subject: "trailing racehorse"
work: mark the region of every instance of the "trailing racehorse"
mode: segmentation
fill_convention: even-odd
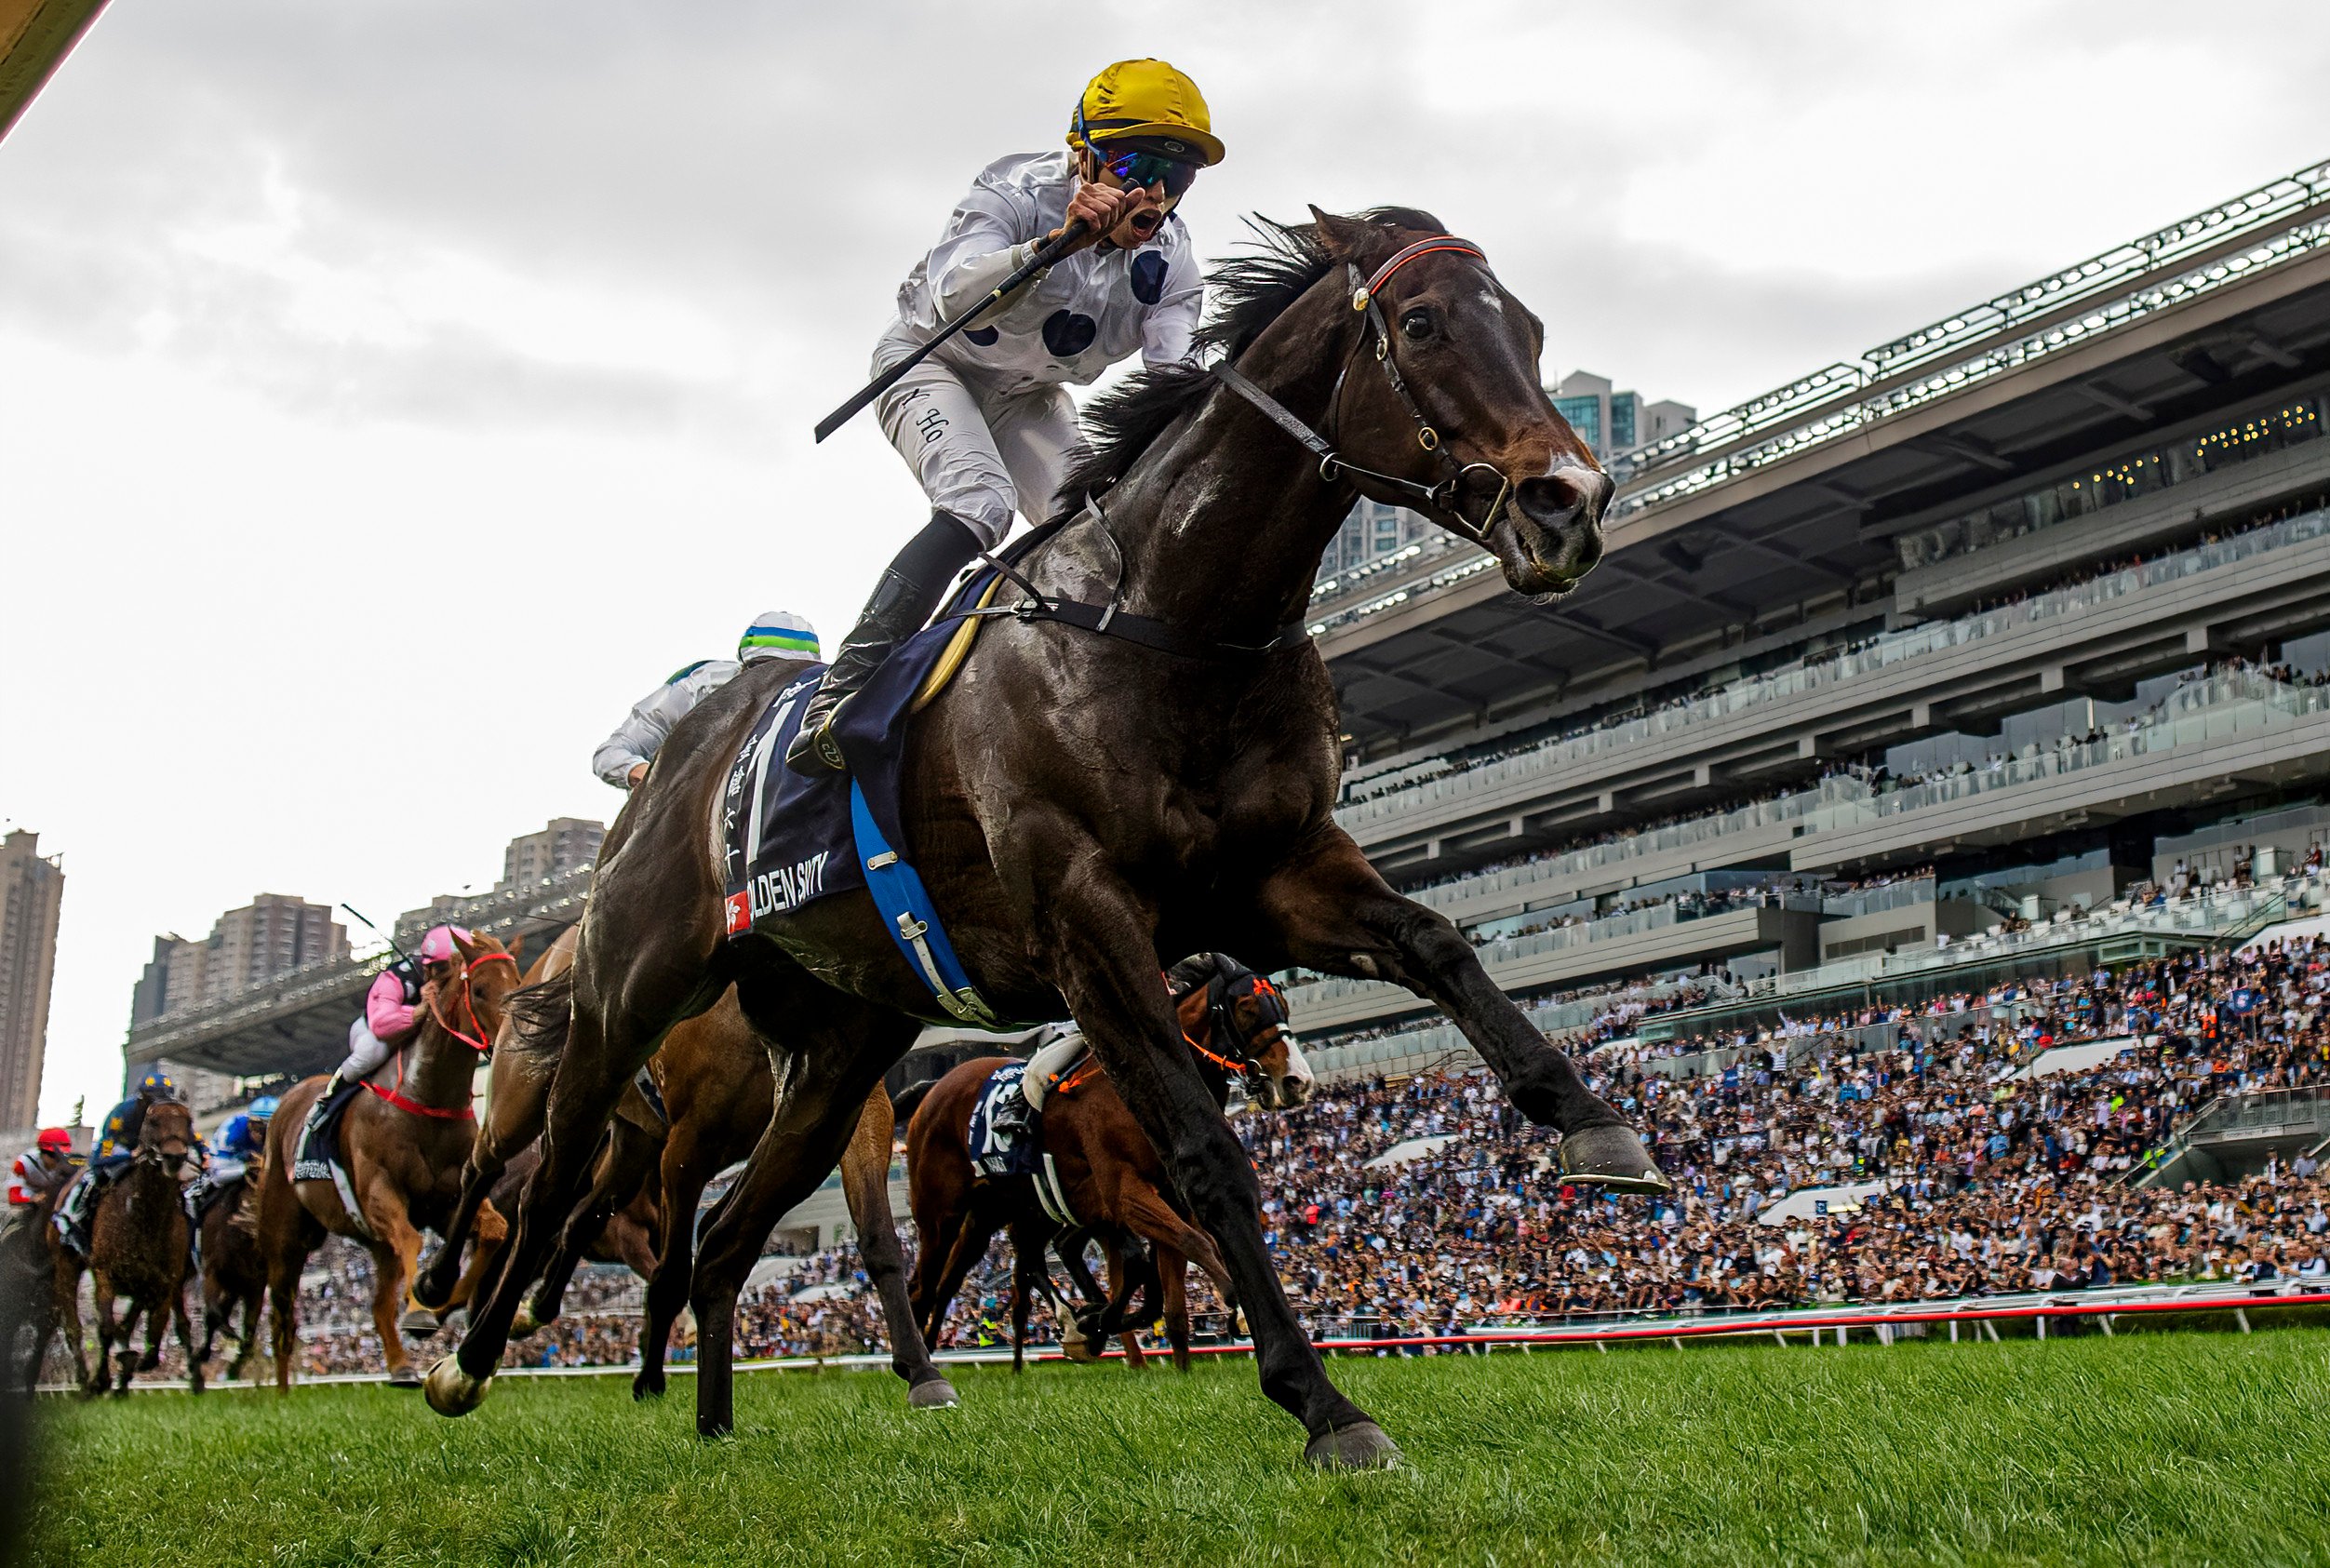
[[[311,1078],[287,1093],[272,1119],[260,1192],[260,1243],[267,1266],[278,1388],[288,1389],[297,1345],[296,1301],[299,1278],[308,1257],[328,1232],[357,1240],[371,1253],[375,1268],[374,1319],[392,1384],[413,1386],[420,1381],[401,1341],[398,1307],[417,1266],[423,1228],[444,1223],[455,1202],[475,1127],[472,1078],[502,1024],[506,999],[518,984],[517,961],[496,939],[455,939],[455,957],[428,966],[435,999],[395,1060],[393,1082],[368,1081],[341,1114],[337,1140],[355,1204],[353,1212],[331,1179],[294,1180],[293,1159],[308,1112],[326,1080]]]
[[[632,1250],[618,1254],[649,1280],[636,1395],[661,1394],[669,1330],[686,1301],[693,1261],[694,1219],[703,1188],[718,1172],[748,1156],[769,1120],[772,1093],[769,1052],[730,998],[675,1029],[646,1070],[662,1106],[630,1087],[594,1164],[591,1189],[562,1226],[558,1244],[519,1311],[512,1332],[523,1335],[557,1318],[564,1289],[580,1260],[599,1253],[609,1225],[623,1228],[630,1248],[645,1241],[648,1258]],[[464,1173],[461,1203],[415,1295],[441,1302],[451,1291],[462,1231],[489,1191],[504,1195],[512,1170],[531,1171],[551,1074],[566,1047],[572,996],[569,975],[575,943],[570,930],[530,970],[496,1039],[490,1107]],[[877,1085],[843,1162],[845,1192],[868,1271],[883,1304],[897,1371],[915,1407],[954,1404],[957,1396],[930,1360],[907,1306],[905,1269],[887,1192],[893,1123],[889,1100]],[[494,1255],[481,1277],[498,1281],[502,1257]]]
[[[204,1209],[199,1221],[200,1297],[203,1308],[202,1340],[194,1358],[196,1365],[208,1365],[220,1331],[232,1323],[238,1306],[242,1312],[242,1325],[226,1375],[230,1379],[241,1377],[259,1345],[258,1332],[261,1308],[267,1291],[267,1266],[255,1223],[259,1201],[257,1170],[233,1183]]]
[[[1639,1138],[1495,986],[1449,919],[1392,891],[1333,819],[1341,760],[1333,685],[1301,625],[1320,556],[1359,494],[1412,507],[1490,551],[1516,592],[1551,604],[1596,563],[1611,482],[1550,404],[1540,381],[1541,326],[1469,247],[1421,211],[1386,210],[1276,232],[1271,252],[1216,270],[1217,315],[1202,336],[1236,379],[1192,369],[1137,376],[1090,411],[1090,448],[1067,491],[1096,499],[1019,556],[1020,575],[957,675],[905,732],[897,848],[917,869],[971,982],[995,1017],[1034,1020],[1072,1013],[1227,1267],[1255,1339],[1262,1387],[1303,1424],[1315,1462],[1371,1466],[1398,1459],[1392,1440],[1332,1385],[1278,1281],[1259,1226],[1259,1184],[1187,1049],[1158,976],[1162,954],[1232,950],[1266,972],[1295,965],[1400,984],[1438,1003],[1463,1030],[1521,1113],[1560,1131],[1567,1179],[1647,1191],[1665,1187]],[[728,937],[720,827],[726,783],[744,740],[788,672],[748,670],[681,721],[604,844],[576,964],[573,1033],[551,1088],[543,1159],[516,1226],[516,1262],[430,1380],[431,1404],[449,1414],[474,1408],[496,1368],[524,1284],[580,1194],[601,1132],[629,1080],[677,1022],[711,1008],[727,989],[783,1062],[772,1117],[746,1171],[704,1235],[691,1294],[700,1332],[698,1428],[731,1429],[734,1297],[757,1252],[759,1216],[805,1199],[842,1154],[871,1090],[925,1022],[947,1017],[895,945],[870,895],[853,889],[761,915],[747,939]]]
[[[704,1186],[721,1171],[751,1154],[770,1123],[774,1095],[769,1052],[730,994],[708,1012],[675,1028],[649,1066],[668,1113],[670,1126],[659,1165],[660,1210],[667,1217],[649,1288],[635,1397],[659,1396],[664,1389],[664,1360],[670,1330],[688,1299],[694,1264],[695,1217]],[[931,1361],[909,1302],[904,1261],[890,1203],[889,1180],[895,1119],[889,1098],[878,1079],[867,1092],[839,1159],[845,1199],[857,1231],[860,1253],[880,1299],[894,1370],[908,1385],[908,1404],[919,1408],[955,1405],[957,1393]],[[732,1188],[714,1219],[743,1227],[756,1254],[783,1209],[727,1219]]]
[[[1043,1244],[1072,1226],[1134,1234],[1155,1244],[1161,1308],[1177,1366],[1186,1371],[1190,1357],[1184,1259],[1207,1270],[1225,1302],[1235,1303],[1236,1290],[1213,1241],[1185,1218],[1158,1152],[1096,1061],[1088,1056],[1062,1065],[1060,1080],[1044,1092],[1035,1147],[1048,1160],[1045,1177],[982,1177],[968,1139],[972,1112],[1002,1058],[964,1062],[936,1082],[913,1109],[907,1134],[910,1200],[920,1239],[912,1296],[925,1338],[935,1345],[948,1307],[998,1230],[1010,1227],[1018,1257],[1013,1291],[1014,1365],[1024,1335],[1030,1285],[1041,1277]],[[1218,1109],[1226,1104],[1230,1075],[1245,1075],[1264,1106],[1300,1105],[1309,1094],[1311,1075],[1287,1026],[1283,999],[1266,979],[1216,955],[1203,953],[1176,965],[1167,977],[1180,1028]],[[1106,1310],[1078,1325],[1090,1339],[1102,1340],[1125,1326],[1124,1303],[1132,1282],[1122,1265]]]
[[[183,1181],[191,1175],[194,1137],[191,1112],[181,1103],[161,1102],[147,1109],[130,1165],[100,1197],[90,1226],[89,1270],[98,1336],[96,1365],[84,1388],[91,1396],[106,1390],[114,1345],[121,1344],[115,1394],[126,1394],[135,1371],[152,1371],[159,1362],[166,1317],[173,1318],[190,1361],[189,1379],[195,1393],[204,1386],[183,1294],[190,1249],[190,1224],[182,1203]],[[69,1292],[60,1304],[78,1359],[80,1333],[75,1292],[61,1270],[59,1280]],[[129,1346],[141,1315],[147,1324],[147,1347],[141,1359]],[[128,1297],[129,1307],[116,1323],[114,1305],[117,1295]]]

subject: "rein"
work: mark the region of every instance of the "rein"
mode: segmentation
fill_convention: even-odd
[[[1367,276],[1347,261],[1352,308],[1365,315],[1374,344],[1374,355],[1393,391],[1417,427],[1418,445],[1453,473],[1436,486],[1355,464],[1343,456],[1334,445],[1224,359],[1209,367],[1210,373],[1319,458],[1320,480],[1332,485],[1345,475],[1368,479],[1417,502],[1443,518],[1453,532],[1483,545],[1512,491],[1511,478],[1486,462],[1458,465],[1415,401],[1399,370],[1379,296],[1387,280],[1411,262],[1427,255],[1447,253],[1485,261],[1485,253],[1472,243],[1444,234],[1404,247]],[[1467,476],[1478,471],[1498,479],[1498,490],[1478,523],[1464,515],[1461,490]],[[1339,409],[1344,383],[1360,345],[1355,345],[1337,379],[1329,408]]]
[[[460,988],[462,1004],[475,1036],[465,1034],[456,1027],[438,1005],[432,1003],[431,1016],[444,1032],[476,1052],[481,1059],[490,1059],[492,1046],[475,1009],[472,981],[475,970],[483,964],[499,960],[517,965],[516,956],[506,952],[481,953],[464,963]],[[400,1049],[395,1054],[396,1075],[395,1085],[384,1087],[367,1079],[364,1085],[391,1106],[413,1115],[442,1120],[475,1120],[474,1102],[449,1107],[434,1106],[415,1100],[400,1092],[404,1077],[404,1051]]]

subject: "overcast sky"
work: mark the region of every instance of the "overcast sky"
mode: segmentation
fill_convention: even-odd
[[[1711,411],[2329,154],[2330,28],[2318,0],[2223,10],[2139,4],[1904,6],[1255,4],[937,6],[374,0],[116,0],[0,150],[0,819],[37,830],[68,874],[43,1104],[49,1118],[115,1094],[131,987],[157,931],[197,935],[259,891],[349,901],[379,917],[497,878],[503,841],[556,815],[613,816],[586,758],[628,704],[679,663],[724,651],[755,610],[797,608],[832,641],[925,507],[868,417],[820,449],[810,427],[860,382],[896,285],[981,164],[1056,144],[1081,81],[1112,58],[1162,54],[1199,81],[1230,154],[1184,207],[1206,254],[1236,244],[1239,213],[1416,204],[1474,240],[1548,326],[1547,379],[1582,367]]]

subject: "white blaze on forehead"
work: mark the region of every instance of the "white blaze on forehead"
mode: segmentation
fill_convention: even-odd
[[[1501,297],[1496,290],[1483,288],[1477,297],[1493,311],[1502,315],[1504,310]]]

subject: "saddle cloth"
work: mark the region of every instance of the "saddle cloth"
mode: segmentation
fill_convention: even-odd
[[[338,1128],[347,1107],[365,1088],[363,1081],[345,1084],[332,1098],[322,1105],[303,1128],[292,1152],[291,1178],[294,1183],[315,1180],[331,1181],[346,1213],[363,1229],[363,1218],[338,1141]]]
[[[982,1175],[992,1177],[1033,1176],[1038,1168],[1039,1144],[1038,1119],[1023,1089],[1029,1064],[1012,1060],[997,1068],[987,1080],[972,1108],[967,1137],[971,1161]]]

